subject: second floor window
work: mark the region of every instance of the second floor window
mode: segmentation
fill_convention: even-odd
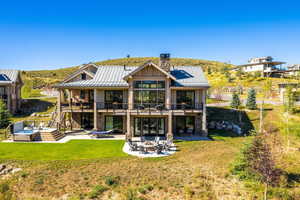
[[[157,107],[163,108],[165,104],[165,81],[157,81],[147,80],[145,81],[135,81],[134,84],[134,107],[137,108],[159,108]]]
[[[192,108],[194,107],[195,97],[195,91],[189,90],[178,90],[176,94],[177,96],[177,107],[178,109],[183,108]]]
[[[165,81],[158,81],[147,80],[143,81],[135,81],[134,84],[134,88],[138,88],[142,89],[140,88],[147,89],[161,89],[165,88]]]
[[[80,93],[80,99],[85,99],[86,94],[85,91],[86,90],[81,90]]]
[[[121,109],[123,104],[123,91],[121,90],[109,90],[105,91],[105,108],[110,108]]]
[[[86,80],[86,74],[84,73],[81,74],[81,79],[84,80]]]

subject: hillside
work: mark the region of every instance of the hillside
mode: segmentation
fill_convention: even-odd
[[[73,67],[69,67],[53,70],[24,71],[22,73],[22,77],[25,84],[24,87],[25,93],[29,94],[31,88],[35,89],[39,89],[46,86],[50,86],[61,81],[68,75],[75,71],[80,66],[75,66]],[[217,71],[220,69],[228,66],[227,64],[215,61],[211,61],[199,59],[181,58],[172,58],[171,61],[172,65],[179,66],[202,66],[203,70],[206,71],[209,69],[212,71]],[[159,57],[136,57],[134,58],[125,58],[113,59],[96,62],[94,64],[101,65],[124,65],[137,66],[141,65],[150,60],[155,63],[159,62]],[[29,97],[32,95],[26,95],[23,97]],[[36,94],[33,95],[36,96]]]

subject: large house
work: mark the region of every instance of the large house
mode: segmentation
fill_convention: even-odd
[[[23,85],[23,83],[21,79],[20,71],[16,70],[4,70],[0,69],[0,99],[5,103],[8,110],[13,114],[19,111],[20,110],[21,102],[21,88]]]
[[[277,73],[279,73],[281,72],[281,68],[277,66],[284,64],[286,63],[284,62],[278,61],[274,61],[272,57],[270,56],[266,56],[268,57],[251,58],[248,62],[249,63],[241,65],[237,66],[240,67],[242,71],[249,73],[252,73],[259,72],[263,77],[268,76],[266,77],[272,76]]]
[[[62,82],[56,86],[59,92],[58,103],[58,122],[62,124],[70,124],[71,129],[113,130],[118,133],[125,134],[130,137],[141,136],[165,136],[188,135],[198,135],[207,136],[206,117],[206,95],[209,84],[200,66],[171,66],[170,61],[170,54],[160,54],[160,63],[157,65],[150,61],[140,66],[98,66],[94,64],[86,64],[68,77]]]

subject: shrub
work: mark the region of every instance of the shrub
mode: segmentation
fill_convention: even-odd
[[[105,184],[109,186],[115,186],[119,184],[119,179],[121,178],[112,176],[108,176],[106,177],[105,178]]]
[[[132,189],[128,189],[130,190],[127,190],[126,196],[126,200],[146,200],[146,199],[142,197],[138,197],[137,194],[138,193],[134,190]]]
[[[9,124],[10,122],[10,118],[11,116],[5,104],[1,99],[0,102],[0,128],[6,128]]]
[[[8,191],[9,191],[9,187],[8,183],[4,182],[5,183],[1,183],[0,186],[0,193],[4,193]]]
[[[0,185],[0,199],[3,200],[11,200],[13,195],[12,194],[10,191],[9,184],[6,182],[2,183]]]
[[[88,195],[88,196],[90,199],[94,199],[96,198],[104,192],[108,190],[109,189],[101,185],[96,185],[93,189]]]
[[[153,186],[148,184],[146,185],[145,185],[139,188],[138,190],[141,194],[145,194],[153,190]]]

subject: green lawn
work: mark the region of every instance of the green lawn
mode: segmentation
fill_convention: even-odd
[[[101,158],[124,157],[128,155],[122,152],[124,141],[118,140],[106,140],[102,141],[92,140],[73,140],[65,144],[37,143],[0,143],[0,159],[5,160],[68,160],[91,159]]]

